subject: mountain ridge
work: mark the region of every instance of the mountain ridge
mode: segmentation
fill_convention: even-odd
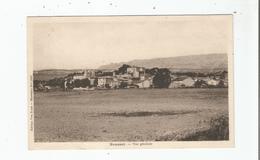
[[[172,57],[161,58],[145,59],[139,59],[133,60],[126,62],[112,63],[105,65],[100,66],[98,69],[117,69],[124,64],[127,64],[132,66],[136,66],[148,68],[152,68],[156,67],[161,68],[168,68],[176,70],[216,70],[214,69],[223,70],[227,70],[228,64],[228,58],[227,54],[219,53],[215,53],[217,54],[213,54],[193,55],[186,56]]]

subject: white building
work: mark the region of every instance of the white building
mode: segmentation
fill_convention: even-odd
[[[101,88],[104,87],[105,87],[106,82],[106,78],[104,77],[98,77],[98,82],[97,86]]]
[[[79,80],[87,78],[85,75],[86,74],[77,74],[73,76],[73,78],[74,80],[79,79]]]
[[[194,87],[195,83],[195,80],[190,77],[181,77],[174,79],[169,86],[169,88],[182,88],[189,87],[187,88]]]
[[[151,86],[151,80],[147,79],[142,81],[141,81],[138,83],[135,84],[140,88],[150,88]]]
[[[145,68],[141,67],[133,67],[135,66],[127,68],[127,74],[133,75],[131,76],[134,78],[140,78],[140,74],[142,73],[143,75],[145,72]],[[143,77],[145,77],[144,75]]]
[[[219,82],[218,80],[210,79],[211,80],[207,81],[207,84],[210,86],[216,86],[220,83]]]

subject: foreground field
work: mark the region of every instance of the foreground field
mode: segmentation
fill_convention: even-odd
[[[34,95],[34,112],[35,116],[34,125],[35,141],[39,142],[96,141],[144,141],[167,140],[174,140],[169,138],[174,134],[189,134],[198,130],[204,130],[208,128],[210,119],[222,115],[228,115],[228,89],[149,89],[145,90],[141,89],[127,89],[125,90],[106,90],[62,92],[36,92]]]

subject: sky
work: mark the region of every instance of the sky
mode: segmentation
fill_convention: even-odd
[[[226,53],[230,46],[230,42],[232,30],[232,21],[231,16],[223,16],[134,16],[90,17],[56,17],[54,18],[46,17],[31,19],[30,25],[28,32],[33,36],[29,41],[29,47],[31,47],[33,59],[33,70],[50,69],[94,69],[106,64],[120,62],[125,62],[137,59],[145,59],[182,56],[191,55],[203,54]]]

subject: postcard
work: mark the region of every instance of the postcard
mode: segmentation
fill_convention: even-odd
[[[116,149],[147,148],[191,148],[234,147],[234,137],[233,52],[233,15],[158,15],[156,16],[91,16],[69,17],[28,17],[27,21],[28,71],[28,103],[29,149]]]

